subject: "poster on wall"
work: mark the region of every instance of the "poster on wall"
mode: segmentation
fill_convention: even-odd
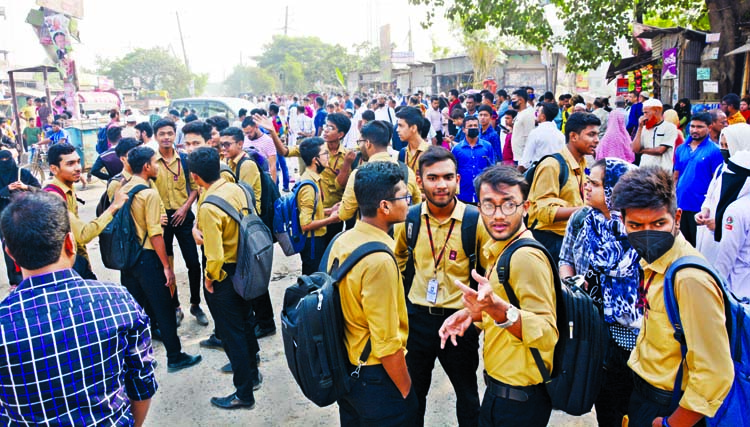
[[[71,16],[78,18],[83,18],[83,0],[37,0],[36,2],[38,6]]]
[[[662,75],[662,79],[677,79],[677,48],[671,48],[663,51],[663,60]]]

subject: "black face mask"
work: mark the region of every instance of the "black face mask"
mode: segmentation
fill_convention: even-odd
[[[467,129],[467,137],[473,139],[478,137],[479,133],[479,129],[475,128],[470,128],[472,129]]]
[[[515,101],[517,102],[511,102],[511,107],[516,110],[519,109],[520,105],[519,102]]]
[[[720,151],[723,157],[725,163],[728,163],[730,156],[729,150],[727,149],[720,149]]]
[[[628,240],[633,248],[647,263],[651,264],[663,256],[674,245],[675,235],[671,232],[652,230],[645,230],[627,234]]]

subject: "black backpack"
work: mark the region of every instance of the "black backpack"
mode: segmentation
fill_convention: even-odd
[[[110,183],[114,180],[119,180],[121,183],[125,180],[121,173],[112,177],[108,180],[104,191],[100,198],[95,210],[95,213],[97,217],[101,215],[104,211],[108,209],[112,202],[112,199],[110,199],[108,194],[108,190]]]
[[[529,348],[540,372],[554,408],[576,416],[590,412],[601,388],[604,373],[603,364],[609,338],[608,330],[603,318],[590,296],[579,287],[562,286],[556,265],[546,248],[536,240],[528,238],[521,238],[512,243],[504,250],[497,263],[498,278],[508,296],[509,302],[520,309],[519,301],[508,282],[510,261],[514,252],[521,247],[533,247],[543,252],[552,266],[556,298],[556,321],[559,337],[554,350],[553,371],[549,373],[537,348]]]
[[[258,215],[269,230],[273,229],[274,208],[276,200],[278,200],[281,196],[278,187],[268,171],[265,171],[259,167],[261,179],[260,212],[259,210]],[[251,160],[248,157],[244,156],[238,162],[234,172],[237,183],[239,180],[241,167],[244,161]],[[276,240],[275,236],[272,235],[274,243]]]
[[[135,224],[131,212],[131,205],[135,195],[141,191],[150,188],[145,185],[137,185],[128,192],[128,199],[120,210],[114,215],[112,220],[104,229],[99,236],[99,243],[102,261],[105,267],[116,270],[125,270],[134,266],[140,255],[145,241],[149,237],[146,235],[141,242],[137,234]]]
[[[476,238],[478,221],[480,221],[478,208],[472,205],[467,204],[463,215],[461,228],[462,246],[464,252],[469,258],[470,271],[469,269],[470,285],[473,289],[477,289],[477,282],[472,278],[470,273],[472,269],[476,269],[479,274],[484,275],[484,270],[477,261],[477,245]],[[415,266],[413,253],[420,233],[422,204],[418,204],[410,207],[406,219],[405,225],[407,248],[409,253],[405,268],[402,274],[406,297],[408,302],[408,295],[410,291],[415,273]]]
[[[548,155],[544,156],[537,162],[533,163],[530,167],[524,174],[525,179],[528,183],[530,188],[532,186],[537,168],[545,159],[550,158],[555,158],[558,162],[560,166],[560,170],[558,178],[559,188],[562,189],[565,184],[568,180],[569,176],[569,170],[567,163],[565,159],[561,153],[555,153]]]
[[[328,406],[350,390],[358,376],[359,366],[352,371],[344,341],[344,323],[338,287],[339,281],[360,261],[368,255],[378,252],[384,252],[394,256],[389,247],[381,242],[368,242],[358,247],[340,266],[336,259],[329,273],[318,272],[308,276],[299,276],[297,284],[286,288],[281,316],[283,343],[288,366],[304,395],[319,407]],[[369,339],[359,359],[366,361],[371,351],[371,343]],[[326,266],[330,249],[340,234],[330,242],[323,259]]]

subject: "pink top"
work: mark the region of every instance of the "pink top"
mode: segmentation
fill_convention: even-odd
[[[625,126],[626,117],[623,111],[613,110],[609,115],[607,129],[605,134],[600,141],[596,150],[596,161],[605,158],[618,158],[631,163],[635,160],[635,155],[632,150],[630,137]]]
[[[256,149],[267,159],[271,156],[276,156],[277,154],[275,146],[273,141],[270,136],[266,134],[262,134],[262,136],[256,139],[251,141],[246,137],[243,145],[243,149],[246,149],[250,147],[254,147]]]

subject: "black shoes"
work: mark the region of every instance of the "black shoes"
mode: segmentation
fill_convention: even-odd
[[[229,374],[233,373],[233,370],[230,362],[223,366],[220,370],[222,373]]]
[[[168,362],[168,372],[173,373],[190,367],[196,365],[202,361],[202,355],[196,355],[192,356],[183,352],[178,356]]]
[[[258,391],[261,387],[263,382],[263,377],[261,373],[259,371],[257,380],[254,380],[253,383],[253,389],[254,391]]]
[[[209,322],[206,315],[199,305],[191,305],[190,312],[196,319],[199,324],[203,326],[208,326]]]
[[[200,341],[199,345],[202,347],[212,349],[223,350],[223,345],[221,340],[217,338],[215,334],[211,334],[209,338],[205,340]]]
[[[275,335],[276,333],[276,327],[274,326],[267,328],[263,328],[258,325],[256,325],[255,330],[255,334],[257,339],[260,339],[269,336]]]
[[[225,397],[214,397],[210,399],[211,404],[217,407],[224,409],[237,409],[241,408],[246,409],[253,409],[255,405],[255,400],[249,402],[241,400],[237,396],[235,392],[230,395]]]

